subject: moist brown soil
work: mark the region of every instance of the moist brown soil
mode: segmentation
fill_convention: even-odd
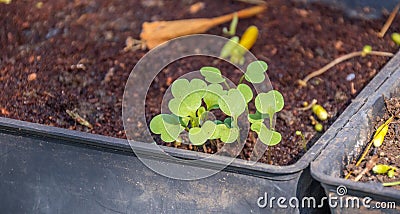
[[[12,1],[10,5],[0,4],[0,89],[2,93],[0,100],[0,116],[103,135],[125,138],[121,115],[122,96],[125,84],[131,70],[138,61],[146,52],[141,50],[124,52],[125,42],[128,37],[139,38],[143,21],[172,20],[185,18],[212,17],[249,7],[246,3],[226,0],[222,1],[204,0],[205,8],[194,14],[189,13],[189,7],[197,1],[109,1],[62,0],[58,1],[44,1],[41,8],[36,7],[36,1]],[[341,55],[360,50],[368,43],[375,50],[394,52],[399,48],[390,40],[390,33],[400,31],[400,22],[397,18],[384,38],[378,38],[375,33],[380,30],[386,16],[379,20],[361,20],[348,18],[340,11],[318,4],[307,4],[285,0],[272,0],[267,3],[268,8],[264,13],[252,18],[240,20],[237,32],[240,36],[249,25],[256,25],[260,30],[260,35],[252,51],[256,57],[267,62],[269,66],[268,74],[274,88],[283,93],[285,100],[285,108],[278,116],[276,128],[283,136],[282,144],[271,148],[271,164],[282,165],[292,164],[302,156],[304,152],[300,137],[295,135],[296,129],[304,132],[309,148],[321,134],[314,130],[309,118],[311,111],[298,111],[303,102],[315,99],[326,108],[331,116],[329,120],[322,122],[326,130],[357,94],[376,74],[390,58],[371,56],[356,58],[336,66],[321,76],[311,80],[306,88],[300,89],[295,85],[296,81]],[[224,71],[230,68],[222,64],[213,64],[214,60],[201,59],[197,61],[188,59],[167,67],[156,79],[150,91],[152,99],[147,100],[147,116],[148,120],[159,111],[156,104],[162,99],[162,91],[166,89],[172,80],[182,73],[210,65],[219,67]],[[93,130],[81,125],[67,114],[65,110],[74,110],[93,125]],[[246,159],[253,145],[251,142],[246,144],[240,157]],[[222,27],[228,27],[229,22],[206,33],[222,35]],[[356,75],[353,80],[347,82],[346,77],[352,73]],[[268,162],[265,157],[260,162]],[[355,91],[350,90],[353,83]]]
[[[375,130],[392,116],[394,116],[394,120],[390,123],[388,132],[383,142],[382,146],[377,148],[373,148],[367,155],[364,160],[357,168],[355,165],[357,159],[347,166],[344,172],[345,176],[349,171],[353,171],[353,172],[349,179],[353,179],[366,167],[366,163],[375,155],[379,156],[376,164],[383,164],[395,167],[400,169],[400,98],[392,98],[385,101],[386,105],[385,113],[382,118],[378,117],[376,119],[374,130]],[[400,173],[398,170],[396,177],[390,178],[385,174],[375,174],[371,171],[364,175],[360,180],[362,182],[378,182],[382,183],[387,182],[393,182],[399,180]],[[400,190],[400,186],[394,186],[393,188]]]

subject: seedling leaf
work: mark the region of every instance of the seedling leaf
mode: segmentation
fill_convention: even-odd
[[[229,128],[232,128],[232,119],[233,118],[229,117],[225,119],[223,123]]]
[[[180,123],[179,118],[174,115],[164,114],[159,114],[151,120],[150,125],[150,129],[153,133],[161,135],[161,139],[165,142],[172,142],[176,140],[181,132],[185,129],[184,128]]]
[[[256,123],[262,121],[260,122],[264,121],[264,119],[269,117],[268,114],[262,114],[258,111],[257,111],[253,114],[248,114],[248,119],[250,123]]]
[[[268,114],[272,117],[273,114],[278,112],[282,110],[284,106],[284,100],[282,95],[279,91],[273,90],[270,91],[266,93],[262,93],[258,94],[255,100],[255,104],[257,111],[258,111],[263,114]]]
[[[218,68],[212,67],[202,67],[200,70],[201,75],[204,76],[206,81],[212,83],[221,83],[225,81],[226,80],[222,77],[221,72]]]
[[[239,131],[238,128],[229,128],[225,126],[227,125],[218,125],[221,127],[220,132],[220,139],[225,143],[232,143],[236,141],[239,135]]]
[[[230,89],[227,95],[223,95],[221,99],[217,100],[220,108],[226,115],[234,117],[237,117],[242,114],[245,110],[246,106],[246,102],[241,92],[237,89]]]
[[[217,126],[214,122],[210,121],[206,121],[201,128],[197,127],[191,128],[189,131],[189,138],[192,144],[195,145],[203,145],[207,140],[211,138],[216,129],[216,125]]]
[[[237,87],[237,88],[242,94],[246,101],[246,103],[248,103],[252,100],[253,96],[253,93],[251,89],[248,85],[244,84],[239,84]]]
[[[266,63],[263,61],[253,61],[255,62],[251,62],[247,67],[245,75],[245,79],[250,82],[253,83],[259,83],[263,82],[265,78],[265,74],[263,74],[267,71],[268,67],[267,63]]]
[[[215,109],[219,108],[218,103],[218,101],[222,95],[226,95],[226,92],[220,84],[210,84],[207,88],[206,92],[203,98],[203,99],[207,106],[207,110]]]
[[[266,127],[264,123],[260,122],[259,123],[255,123],[251,125],[251,130],[255,131],[258,135],[259,139],[265,144],[269,146],[273,146],[278,144],[281,140],[281,134],[278,132],[271,130]]]

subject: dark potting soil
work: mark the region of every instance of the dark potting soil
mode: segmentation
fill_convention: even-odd
[[[125,138],[121,115],[122,96],[126,81],[132,68],[146,52],[141,50],[124,52],[125,42],[128,37],[138,38],[144,21],[167,20],[217,16],[251,6],[242,2],[225,0],[221,1],[204,0],[205,8],[194,14],[189,13],[189,7],[197,1],[163,1],[159,0],[143,1],[111,1],[61,0],[59,1],[43,1],[43,5],[38,5],[36,1],[12,1],[10,5],[0,4],[0,87],[2,94],[0,101],[0,116],[98,134],[121,138]],[[240,20],[237,32],[240,36],[249,25],[256,25],[260,30],[260,35],[255,45],[251,50],[258,59],[266,61],[269,65],[268,74],[274,88],[283,93],[285,100],[285,108],[278,116],[276,128],[283,136],[282,143],[271,148],[271,164],[282,165],[292,164],[304,154],[301,138],[295,135],[296,130],[302,131],[310,147],[321,134],[314,130],[310,120],[311,111],[298,111],[304,101],[315,99],[326,108],[331,116],[329,120],[322,122],[326,130],[357,94],[375,75],[389,59],[388,57],[369,56],[352,59],[334,67],[324,74],[311,80],[306,88],[298,88],[295,82],[314,70],[318,69],[335,58],[349,52],[361,50],[364,45],[369,44],[376,50],[395,52],[398,48],[390,39],[390,33],[400,31],[400,20],[396,19],[384,38],[378,38],[375,33],[380,30],[387,16],[379,20],[361,20],[348,18],[340,11],[317,4],[306,4],[285,0],[272,0],[267,3],[267,10],[256,17]],[[150,91],[151,99],[147,100],[147,120],[159,111],[157,104],[162,98],[162,92],[178,74],[195,70],[203,66],[220,66],[223,71],[230,68],[222,64],[212,64],[215,60],[202,59],[195,63],[189,59],[174,63],[157,77]],[[66,113],[66,110],[73,110],[92,124],[93,129],[80,125]],[[246,154],[250,152],[254,143],[248,141],[240,157],[246,159]],[[229,22],[206,33],[222,35],[222,27],[229,27]],[[347,82],[346,77],[354,74],[355,78]],[[260,162],[268,162],[265,157]],[[209,153],[217,148],[210,148]]]
[[[377,116],[374,130],[375,130],[392,116],[394,116],[393,121],[389,124],[389,128],[382,145],[375,149],[372,145],[372,148],[365,158],[365,159],[358,167],[354,166],[357,160],[355,160],[347,166],[344,172],[345,176],[349,171],[353,171],[353,172],[349,179],[354,179],[361,171],[365,169],[367,162],[375,155],[379,156],[376,164],[383,164],[395,167],[400,170],[400,98],[392,98],[385,101],[386,106],[385,113],[381,118]],[[379,183],[399,181],[400,173],[398,170],[394,178],[390,178],[385,174],[376,174],[369,170],[359,181],[364,182],[381,182]],[[394,188],[400,190],[400,186],[394,186]]]

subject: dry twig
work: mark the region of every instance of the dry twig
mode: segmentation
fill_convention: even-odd
[[[378,34],[378,37],[383,38],[385,34],[389,28],[393,21],[400,8],[400,3],[398,3],[393,10],[389,16],[387,20],[383,26],[381,30]]]
[[[298,84],[303,87],[306,86],[308,81],[313,78],[322,74],[334,66],[342,62],[355,57],[365,55],[365,52],[361,51],[356,51],[358,52],[353,52],[339,57],[335,59],[320,69],[313,72],[309,74],[302,80],[298,80]],[[395,54],[388,52],[376,51],[372,51],[367,54],[367,55],[371,55],[382,56],[391,57]]]
[[[376,155],[375,155],[366,163],[366,167],[363,170],[354,180],[355,181],[359,181],[362,177],[364,175],[371,170],[372,170],[373,167],[377,164],[378,160],[378,156]]]

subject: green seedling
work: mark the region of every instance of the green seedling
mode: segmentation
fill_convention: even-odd
[[[393,118],[393,116],[386,121],[386,122],[380,126],[378,128],[373,137],[373,139],[372,141],[374,146],[376,147],[380,147],[382,144],[387,133],[389,128],[389,124],[392,122]]]
[[[229,31],[225,26],[223,29],[223,33],[226,35],[230,36],[234,36],[236,34],[236,30],[238,22],[238,18],[237,13],[234,13],[232,20],[230,24]]]
[[[305,137],[301,131],[297,130],[295,133],[296,135],[301,137],[302,141],[303,148],[306,152],[307,150],[307,142],[305,138]]]
[[[188,132],[189,139],[192,145],[197,146],[203,145],[208,141],[218,139],[225,143],[232,143],[240,140],[240,128],[238,124],[238,118],[248,110],[248,104],[253,100],[254,96],[252,89],[246,84],[241,82],[245,79],[251,83],[261,83],[265,78],[265,73],[269,66],[264,61],[256,61],[249,64],[237,87],[229,87],[220,70],[213,67],[204,67],[200,69],[200,73],[204,78],[204,80],[196,78],[191,80],[183,79],[178,79],[172,83],[171,90],[173,97],[168,103],[168,107],[172,114],[160,114],[151,119],[150,126],[150,130],[154,133],[160,135],[163,141],[181,143],[180,134],[184,131]],[[272,90],[266,93],[259,93],[255,98],[256,113],[248,115],[248,120],[251,124],[251,130],[255,131],[262,143],[271,146],[278,144],[281,140],[281,134],[272,129],[272,123],[274,115],[283,109],[284,101],[282,94],[275,90]],[[210,117],[211,111],[218,109],[225,114],[223,121]],[[269,118],[269,128],[264,124],[264,120]]]
[[[398,45],[400,45],[400,34],[398,33],[393,33],[391,36],[392,40]]]
[[[382,183],[383,186],[387,187],[400,185],[400,181],[396,181],[394,182],[390,182]]]
[[[257,27],[253,25],[249,27],[248,27],[240,39],[236,36],[232,37],[223,47],[221,51],[220,56],[222,58],[226,58],[230,57],[230,61],[236,64],[243,64],[244,62],[244,56],[247,51],[250,50],[255,43],[257,39],[258,35],[259,32]]]
[[[397,168],[396,167],[383,164],[378,164],[374,166],[373,169],[372,169],[375,174],[387,174],[389,178],[393,178],[394,177],[397,170]]]

